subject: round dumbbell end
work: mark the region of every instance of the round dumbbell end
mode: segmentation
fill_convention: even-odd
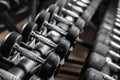
[[[4,57],[8,58],[11,54],[13,52],[11,52],[13,48],[13,45],[14,47],[15,43],[20,44],[21,40],[22,40],[22,36],[16,32],[12,32],[8,34],[5,38],[1,45],[1,53]]]
[[[93,51],[94,51],[104,56],[107,56],[108,54],[109,47],[105,45],[100,42],[99,42],[95,44]]]
[[[75,43],[74,42],[77,38],[79,36],[80,32],[79,28],[75,27],[77,26],[72,26],[68,31],[68,35],[65,37],[69,40],[70,40],[71,43]]]
[[[89,66],[94,68],[100,70],[102,69],[106,62],[104,61],[106,61],[104,57],[94,52],[90,55],[88,62],[88,64]]]
[[[59,55],[61,60],[66,56],[68,51],[70,47],[70,42],[64,38],[62,38],[58,44],[58,45],[55,50],[55,52]]]
[[[36,23],[32,22],[29,22],[25,24],[22,29],[22,37],[23,35],[22,41],[26,43],[30,38],[30,35],[32,31],[37,31],[38,25]]]
[[[92,68],[88,68],[86,72],[85,73],[84,78],[83,76],[83,80],[102,80],[102,76],[103,77],[101,73],[98,71]]]
[[[52,52],[48,55],[48,56],[44,64],[43,63],[43,68],[41,70],[39,75],[41,76],[39,77],[46,79],[46,78],[50,78],[54,73],[60,62],[60,59],[58,55]]]
[[[35,22],[38,24],[39,28],[38,26],[37,31],[40,31],[43,26],[44,21],[48,21],[50,18],[50,13],[47,12],[43,10],[39,13],[38,14],[35,19]]]

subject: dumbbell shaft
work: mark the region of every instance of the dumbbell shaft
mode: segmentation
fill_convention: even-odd
[[[9,72],[2,69],[0,69],[0,77],[5,80],[22,80],[20,79],[16,76]]]
[[[51,24],[46,21],[44,23],[46,24],[43,24],[47,26],[47,28],[52,29],[64,35],[67,35],[67,32],[66,32],[62,29],[57,26]]]
[[[23,48],[17,44],[14,45],[16,46],[14,46],[17,51],[21,53],[20,54],[27,57],[28,58],[33,60],[34,61],[38,62],[42,64],[44,64],[45,60],[44,60],[40,57],[34,53],[24,48]]]
[[[39,41],[45,44],[55,48],[57,45],[55,43],[50,40],[46,38],[41,35],[37,34],[36,33],[32,31],[31,35],[37,39]]]

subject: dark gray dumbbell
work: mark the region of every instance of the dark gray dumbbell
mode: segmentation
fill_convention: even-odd
[[[60,7],[59,11],[59,15],[66,15],[66,17],[65,18],[73,22],[78,19],[78,21],[80,17],[80,21],[81,20],[80,16],[74,12],[68,9],[64,8],[66,5],[67,1],[65,0],[61,0],[63,1],[58,0],[55,5],[56,5]]]
[[[102,34],[109,35],[112,33],[113,34],[120,35],[120,33],[119,28],[118,30],[115,26],[114,28],[114,25],[107,23],[103,23],[100,28],[97,34],[98,35],[102,33]]]
[[[32,52],[24,48],[19,45],[21,41],[22,38],[18,33],[12,32],[7,36],[7,38],[3,44],[2,42],[2,53],[3,51],[2,55],[5,57],[8,57],[12,55],[14,55],[11,51],[15,52],[14,51],[14,49],[19,52],[21,53],[21,55],[25,56],[33,60],[43,64],[44,60],[43,59]],[[7,45],[9,46],[5,52],[5,48]],[[12,41],[12,43],[10,43],[7,41]],[[11,45],[8,45],[9,43]]]
[[[117,80],[112,77],[104,73],[97,70],[93,68],[88,68],[85,73],[83,80]]]
[[[52,41],[54,37],[55,40],[56,36],[54,36],[55,34],[52,36],[51,35],[52,40],[49,39],[50,36],[46,36],[46,37],[41,34],[41,36],[38,31],[37,33],[37,24],[33,22],[30,22],[26,24],[25,25],[22,30],[22,34],[24,39],[24,41],[28,41],[33,38],[37,41],[42,43],[48,46],[50,46],[46,49],[51,49],[51,47],[57,50],[54,51],[61,57],[59,58],[63,59],[64,58],[70,46],[70,42],[64,38],[60,38],[58,43],[56,45],[56,43]],[[60,35],[58,34],[57,34],[58,36]],[[43,48],[42,52],[44,50]]]
[[[45,44],[50,46],[51,47],[55,47],[58,45],[56,44],[50,40],[43,36],[38,33],[40,32],[37,32],[37,27],[39,26],[35,23],[33,22],[29,22],[25,24],[22,29],[23,41],[26,42],[28,41],[33,37],[37,40]]]
[[[119,66],[112,62],[111,58],[107,57],[105,57],[97,53],[94,52],[90,55],[88,63],[89,66],[99,70],[101,70],[105,65],[109,67],[111,70],[119,72],[118,71],[120,70],[120,66]]]
[[[19,54],[28,58],[24,58],[21,60],[19,60],[21,61],[17,64],[25,68],[26,75],[29,71],[30,73],[30,70],[38,64],[42,66],[43,68],[41,69],[42,73],[46,73],[46,74],[42,75],[41,73],[41,75],[45,77],[46,75],[46,77],[50,77],[54,72],[56,68],[60,62],[60,60],[59,56],[52,51],[47,51],[48,54],[44,60],[41,56],[41,52],[40,52],[36,50],[31,50],[31,51],[19,45],[22,44],[21,39],[22,39],[20,34],[19,34],[15,32],[11,32],[11,33],[7,35],[5,39],[1,46],[2,51],[1,49],[2,54],[0,54],[4,57],[8,58],[10,56],[14,56],[14,54]],[[13,72],[15,74],[13,70],[14,70],[17,68],[15,67],[9,70],[9,71]],[[21,69],[20,72],[18,70],[18,74],[21,73]],[[45,72],[49,72],[47,73]],[[48,66],[49,65],[51,66]]]
[[[63,24],[60,23],[59,22],[57,26],[56,26],[47,22],[44,17],[46,17],[48,12],[44,11],[41,11],[41,14],[40,12],[36,18],[36,20],[35,20],[39,27],[40,26],[44,26],[42,27],[46,26],[47,28],[51,30],[55,30],[57,32],[61,34],[65,37],[67,37],[68,40],[72,40],[70,41],[72,44],[79,35],[80,33],[80,30],[76,27],[74,25],[69,28],[69,26],[65,24],[61,23]],[[61,28],[61,26],[62,26],[62,27]],[[63,27],[64,27],[64,28],[63,29]]]
[[[109,56],[111,56],[111,58],[118,61],[119,58],[120,60],[120,56],[119,53],[116,52],[112,50],[111,49],[109,46],[107,46],[100,42],[96,43],[96,45],[94,47],[93,51],[98,53],[106,57]]]
[[[0,69],[0,80],[22,80],[18,78],[18,77],[7,71],[6,70]]]
[[[59,12],[59,7],[55,5],[51,5],[51,7],[50,5],[47,11],[51,13],[51,16],[50,21],[54,21],[52,20],[56,21],[56,20],[65,24],[70,25],[68,26],[73,26],[74,25],[80,29],[84,29],[83,28],[85,25],[85,21],[84,20],[80,18],[75,21],[76,22],[71,22],[71,21],[61,16],[59,16],[58,10]]]
[[[48,21],[50,17],[50,14],[47,12],[43,10],[43,11],[40,12],[37,16],[35,20],[35,22],[38,24],[39,28],[38,26],[38,31],[39,31],[45,26],[47,26],[48,29],[51,29],[56,31],[57,32],[58,32],[63,35],[67,35],[67,32],[66,32],[62,29],[57,26],[54,25],[49,23]]]
[[[100,42],[104,44],[109,46],[110,44],[111,48],[112,48],[116,50],[118,50],[120,48],[119,41],[120,43],[120,39],[119,36],[113,35],[111,33],[111,39],[110,37],[103,34],[100,34],[96,39],[95,43],[94,44],[96,44],[98,42]]]

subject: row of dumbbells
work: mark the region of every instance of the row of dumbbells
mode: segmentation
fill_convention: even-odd
[[[98,32],[97,33],[96,37],[94,41],[94,47],[92,51],[87,60],[88,60],[86,65],[87,67],[83,78],[81,79],[86,80],[119,80],[120,76],[119,77],[120,68],[119,64],[120,56],[119,52],[120,46],[119,44],[120,40],[120,33],[119,29],[120,25],[120,0],[119,1],[115,0],[117,1],[111,1],[109,6],[108,11],[106,14],[102,24],[101,23],[100,28]]]
[[[81,29],[85,26],[86,20],[89,16],[93,16],[93,12],[95,12],[98,5],[102,0],[91,0],[93,1],[85,0],[78,1],[72,0],[58,0],[55,4],[51,5],[47,10],[43,10],[38,14],[33,22],[27,22],[23,27],[20,34],[16,32],[12,32],[7,35],[5,39],[1,45],[1,55],[3,58],[4,59],[8,61],[12,64],[10,68],[6,70],[0,69],[0,73],[1,79],[10,80],[24,80],[22,79],[29,80],[40,80],[41,78],[45,80],[48,80],[55,72],[55,71],[59,65],[63,65],[64,63],[64,59],[68,52],[70,48],[71,47],[72,47],[81,32]],[[79,14],[83,13],[79,11],[83,10],[84,8],[86,12],[86,17],[84,13],[85,18],[80,16],[83,16]],[[91,13],[91,9],[93,10]],[[87,10],[85,9],[86,7],[87,9]]]

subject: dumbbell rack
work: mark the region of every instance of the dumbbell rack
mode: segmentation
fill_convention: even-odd
[[[34,13],[30,13],[33,14],[30,18],[32,21],[25,24],[21,30],[22,34],[20,34],[13,32],[9,33],[7,37],[5,39],[1,46],[2,47],[1,52],[3,62],[7,61],[5,62],[7,63],[2,65],[7,65],[10,67],[6,68],[0,69],[1,75],[0,73],[1,78],[8,80],[8,79],[13,80],[27,80],[41,80],[41,78],[44,80],[54,80],[52,75],[57,75],[53,71],[57,70],[56,69],[60,70],[60,74],[66,74],[72,76],[78,77],[80,72],[76,73],[62,69],[64,66],[63,67],[64,62],[69,63],[80,65],[84,65],[84,61],[79,61],[71,59],[69,59],[70,55],[69,55],[74,47],[73,45],[76,45],[76,43],[80,44],[90,49],[91,45],[83,40],[82,41],[82,37],[78,38],[79,37],[78,32],[84,34],[83,30],[85,29],[87,31],[92,28],[90,28],[86,29],[87,25],[89,25],[95,28],[95,25],[92,24],[91,21],[92,18],[98,8],[98,7],[102,0],[92,0],[89,4],[89,5],[82,14],[78,15],[80,13],[74,8],[79,8],[77,3],[73,1],[74,5],[68,1],[66,5],[63,5],[64,1],[67,1],[67,0],[63,0],[63,2],[60,2],[60,0],[57,0],[59,1],[52,5],[46,10],[43,10],[39,13],[38,14],[34,22],[34,17],[35,17]],[[85,69],[83,68],[82,75],[80,73],[80,78],[84,77],[84,73],[83,73]],[[72,27],[66,31],[65,30],[68,26]],[[57,68],[59,63],[59,67],[63,66],[61,69]],[[50,18],[47,19],[51,13],[50,20],[48,19]],[[66,47],[71,47],[70,50]],[[25,65],[29,63],[30,66]],[[57,8],[58,10],[61,9],[57,13]],[[48,56],[53,56],[52,58]],[[23,75],[25,74],[29,76],[27,76]],[[29,62],[30,61],[31,61],[31,65]],[[72,31],[74,31],[74,35],[73,33]],[[62,38],[58,37],[62,36]],[[64,48],[66,49],[64,52]],[[39,63],[40,65],[36,65]],[[12,59],[15,58],[16,56],[16,59]],[[26,61],[27,58],[28,62]],[[60,39],[59,41],[58,38]],[[66,59],[65,57],[66,54]],[[38,71],[35,70],[37,69]],[[79,79],[82,80],[84,79]]]

